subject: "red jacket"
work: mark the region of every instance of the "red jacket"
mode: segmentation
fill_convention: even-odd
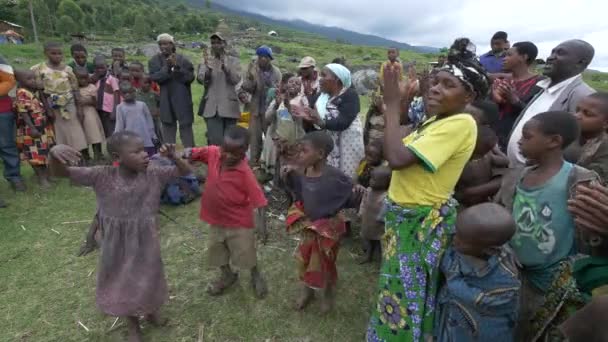
[[[8,95],[10,90],[15,87],[16,83],[12,67],[6,64],[0,64],[0,113],[5,113],[12,112],[12,100]]]

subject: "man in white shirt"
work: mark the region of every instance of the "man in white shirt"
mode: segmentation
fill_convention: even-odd
[[[538,82],[537,86],[543,89],[528,105],[521,113],[516,122],[510,136],[507,151],[511,167],[523,166],[527,162],[521,154],[517,143],[521,138],[523,125],[538,114],[549,111],[566,111],[574,114],[579,101],[595,91],[582,80],[582,73],[592,61],[594,54],[594,48],[587,42],[580,40],[570,40],[562,43],[553,49],[542,72],[548,79]]]

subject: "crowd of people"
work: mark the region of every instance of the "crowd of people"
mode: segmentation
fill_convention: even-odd
[[[286,232],[299,235],[295,255],[301,290],[294,302],[295,310],[303,310],[318,294],[323,314],[331,311],[337,294],[339,244],[348,236],[354,222],[359,222],[365,264],[381,258],[375,302],[366,332],[367,341],[604,341],[607,335],[600,319],[608,312],[608,243],[608,189],[604,186],[608,171],[608,94],[595,92],[581,78],[594,56],[594,47],[582,40],[567,40],[553,49],[539,75],[535,68],[538,50],[532,42],[510,44],[506,32],[497,32],[491,39],[491,51],[478,57],[475,45],[467,38],[456,39],[443,59],[431,69],[418,72],[414,65],[404,66],[396,48],[389,48],[367,116],[362,116],[358,94],[352,85],[351,73],[343,58],[318,69],[314,57],[303,57],[296,73],[283,73],[273,62],[272,49],[261,45],[244,73],[238,59],[227,54],[227,41],[219,32],[210,36],[211,55],[206,50],[196,71],[187,57],[177,53],[172,35],[158,35],[159,53],[148,62],[148,73],[140,62],[127,62],[124,49],[113,49],[110,66],[102,55],[89,62],[86,48],[78,44],[71,46],[72,62],[65,64],[60,43],[47,43],[43,49],[47,60],[27,70],[13,70],[4,60],[0,61],[0,150],[6,178],[18,192],[25,189],[19,173],[19,158],[30,163],[45,188],[50,176],[70,178],[74,184],[92,187],[98,200],[93,225],[100,236],[101,253],[97,281],[97,305],[105,314],[127,318],[130,340],[141,341],[140,316],[159,326],[165,321],[157,314],[168,293],[160,251],[157,217],[162,189],[173,178],[191,173],[192,161],[208,165],[199,218],[208,225],[208,261],[220,274],[206,289],[209,296],[221,295],[238,280],[238,271],[249,273],[254,294],[262,300],[269,292],[256,256],[256,231],[265,236],[267,200],[262,185],[269,183],[284,190],[291,204],[286,216]],[[191,86],[195,79],[205,87],[198,113],[206,121],[208,146],[196,147],[192,125],[194,121]],[[149,157],[158,153],[171,161],[171,166],[152,164]],[[175,145],[178,127],[184,151],[177,153]],[[7,97],[17,80],[16,98]],[[106,142],[108,156],[101,151]]]

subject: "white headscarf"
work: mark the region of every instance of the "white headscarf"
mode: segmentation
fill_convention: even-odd
[[[327,68],[332,71],[341,82],[343,86],[343,91],[351,87],[352,82],[351,77],[351,73],[349,69],[340,64],[333,63],[326,65],[326,69]],[[328,113],[327,110],[327,105],[330,99],[330,95],[326,93],[322,93],[318,98],[315,104],[315,108],[316,108],[319,115],[324,120]]]

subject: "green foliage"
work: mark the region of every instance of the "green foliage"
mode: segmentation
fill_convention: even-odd
[[[139,35],[143,36],[147,33],[148,29],[148,25],[144,16],[140,14],[136,16],[134,24],[134,32]]]
[[[70,17],[66,15],[62,15],[57,23],[57,31],[62,34],[65,35],[80,31],[79,30],[79,25]]]
[[[81,8],[72,0],[62,0],[58,7],[58,14],[60,18],[59,22],[63,25],[68,24],[64,17],[70,18],[72,23],[69,23],[73,26],[71,28],[75,31],[80,31],[85,15]],[[62,33],[66,33],[65,31],[61,31]],[[61,27],[65,29],[65,26]]]

